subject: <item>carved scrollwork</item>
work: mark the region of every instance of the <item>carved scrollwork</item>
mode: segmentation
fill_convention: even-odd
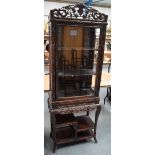
[[[89,20],[102,21],[106,21],[108,16],[102,13],[101,13],[95,9],[90,7],[85,6],[84,4],[78,3],[74,5],[69,5],[61,8],[59,9],[55,9],[51,10],[51,18],[67,18],[80,19]]]
[[[93,110],[97,108],[97,106],[99,106],[99,104],[97,105],[98,104],[91,104],[93,105],[88,105],[74,106],[66,107],[66,108],[61,106],[56,108],[57,109],[50,109],[50,113],[51,112],[62,114],[75,113],[81,112],[84,111],[82,112],[86,111],[90,111]]]

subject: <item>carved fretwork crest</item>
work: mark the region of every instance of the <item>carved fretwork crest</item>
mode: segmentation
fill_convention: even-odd
[[[70,5],[60,8],[61,9],[57,9],[51,10],[51,18],[67,18],[78,19],[89,20],[102,21],[106,21],[108,16],[102,13],[101,13],[95,9],[90,7],[85,6],[84,4],[78,3],[74,5]]]

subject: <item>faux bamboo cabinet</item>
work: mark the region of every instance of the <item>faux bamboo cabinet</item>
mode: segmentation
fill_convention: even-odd
[[[97,142],[96,138],[96,134],[97,122],[101,107],[99,103],[99,96],[101,76],[103,59],[107,20],[108,16],[99,12],[94,9],[78,3],[78,4],[66,6],[60,9],[55,9],[50,11],[50,25],[49,29],[50,33],[50,90],[53,90],[49,94],[49,101],[48,99],[51,122],[51,133],[50,135],[53,141],[53,152],[55,152],[56,145],[61,144],[84,140],[92,138]],[[92,110],[96,110],[95,117],[94,123],[89,116],[89,112]],[[97,30],[100,34],[98,47],[95,47],[96,36]],[[95,78],[95,86],[92,85],[92,77]],[[86,112],[86,115],[78,115],[79,112]]]

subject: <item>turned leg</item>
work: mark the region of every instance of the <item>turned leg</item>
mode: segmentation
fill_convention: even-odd
[[[99,115],[101,110],[101,106],[99,106],[101,105],[97,106],[97,109],[95,115],[95,124],[94,133],[94,137],[95,143],[97,143],[96,134],[97,123]]]

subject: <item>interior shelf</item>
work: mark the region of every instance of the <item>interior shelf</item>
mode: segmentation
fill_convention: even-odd
[[[88,96],[86,95],[92,96],[94,94],[94,90],[91,88],[80,89],[80,92],[79,90],[75,90],[75,89],[71,87],[67,87],[69,88],[65,93],[65,90],[61,89],[63,90],[59,91],[58,96],[58,98],[65,97],[69,97],[74,95],[75,96],[84,96],[82,95],[86,96],[84,95]]]
[[[73,47],[66,47],[61,46],[57,47],[57,50],[69,50],[70,51],[74,49],[79,50],[93,50],[98,51],[100,49],[96,48],[84,47],[75,47],[77,48]]]
[[[86,75],[84,76],[89,75],[94,75],[97,73],[92,69],[80,69],[76,70],[73,70],[59,71],[58,74],[59,77],[70,77],[77,76],[81,76]]]
[[[77,123],[77,129],[78,127],[77,132],[87,131],[86,130],[94,129],[94,124],[90,117],[88,116],[78,116],[76,117]]]

